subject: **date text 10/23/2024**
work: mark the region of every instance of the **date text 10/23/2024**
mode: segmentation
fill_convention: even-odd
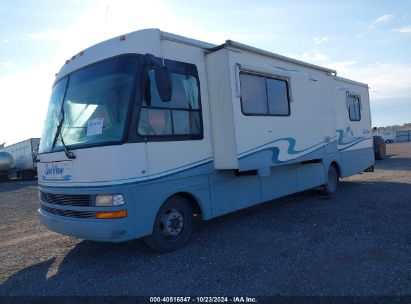
[[[254,297],[245,297],[241,296],[235,297],[212,297],[203,296],[199,297],[150,297],[150,302],[153,303],[191,303],[189,302],[196,303],[258,303],[257,299]]]

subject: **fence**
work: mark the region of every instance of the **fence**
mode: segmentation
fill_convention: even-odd
[[[395,136],[395,142],[406,142],[411,141],[411,130],[407,130],[409,131],[396,131]]]

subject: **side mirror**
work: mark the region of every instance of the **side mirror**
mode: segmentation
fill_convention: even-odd
[[[162,102],[168,102],[171,100],[172,92],[172,79],[171,72],[169,68],[165,66],[159,66],[155,67],[155,79],[158,92]]]

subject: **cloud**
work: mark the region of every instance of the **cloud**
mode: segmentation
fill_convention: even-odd
[[[370,87],[370,97],[377,102],[384,99],[407,98],[411,101],[411,65],[400,65],[375,62],[377,63],[361,66],[346,66],[342,69],[338,70],[338,75],[362,82],[367,83]]]
[[[9,43],[12,42],[8,39],[3,39],[3,43]]]
[[[291,57],[296,57],[304,61],[316,61],[323,62],[329,59],[329,57],[321,53],[317,52],[313,51],[315,52],[305,53],[300,56],[293,56]]]
[[[370,24],[369,28],[371,29],[375,28],[376,25],[387,22],[393,19],[394,17],[395,16],[390,14],[386,14],[377,18]]]
[[[13,67],[13,63],[9,60],[4,61],[0,62],[0,67],[4,68],[8,68]]]
[[[335,69],[338,73],[339,74],[343,71],[347,70],[348,66],[349,67],[357,64],[357,61],[353,60],[347,60],[349,61],[335,62],[329,62],[328,61],[327,66],[333,68],[331,69]]]
[[[48,101],[50,95],[52,83],[54,79],[53,67],[46,63],[21,71],[12,72],[5,75],[0,75],[0,100],[7,105],[4,114],[0,120],[0,142],[5,141],[10,144],[32,137],[40,137],[43,123],[46,113]],[[15,122],[18,116],[18,123]],[[13,126],[11,131],[10,126]],[[49,64],[56,64],[52,62]]]
[[[389,21],[394,18],[394,15],[388,14],[384,15],[383,15],[374,20],[373,23],[378,23],[385,22]]]
[[[62,56],[61,62],[82,50],[95,44],[113,37],[146,28],[157,28],[181,35],[195,38],[201,40],[219,43],[224,42],[226,38],[221,30],[217,31],[212,31],[200,30],[185,18],[181,18],[164,3],[158,0],[153,0],[144,2],[129,0],[108,1],[108,11],[106,1],[99,2],[91,9],[86,11],[82,14],[77,16],[69,27],[57,29],[53,28],[45,29],[42,31],[30,34],[29,37],[35,40],[46,40],[55,42],[61,52],[55,56]],[[155,18],[145,12],[155,12]]]
[[[394,31],[402,33],[411,33],[411,26],[408,26],[404,27],[392,30]]]
[[[289,57],[298,59],[336,70],[338,76],[340,76],[357,81],[368,84],[370,88],[370,96],[373,101],[383,103],[387,100],[401,98],[410,100],[411,105],[411,65],[399,65],[397,64],[376,62],[372,64],[362,65],[357,60],[352,59],[341,61],[336,61],[323,54],[313,51],[312,51],[298,56],[293,55],[289,55]]]
[[[48,29],[44,31],[39,33],[30,34],[29,36],[31,39],[40,40],[51,40],[60,41],[66,39],[65,31],[61,30],[53,29]]]
[[[313,40],[314,43],[316,44],[320,44],[325,42],[329,40],[329,37],[325,37],[327,36],[323,37],[315,37]]]

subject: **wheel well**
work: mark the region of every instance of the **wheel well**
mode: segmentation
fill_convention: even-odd
[[[336,161],[332,161],[330,164],[330,166],[334,166],[335,170],[336,169],[338,176],[339,177],[341,177],[341,170],[337,162]]]
[[[178,192],[180,193],[176,193],[172,196],[181,196],[185,198],[190,204],[193,210],[194,214],[199,215],[202,219],[202,212],[199,204],[197,199],[191,194],[187,192]]]

